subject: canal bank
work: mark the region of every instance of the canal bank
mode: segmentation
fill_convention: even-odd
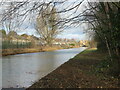
[[[50,51],[64,49],[61,47],[41,47],[43,48],[39,47],[35,47],[37,48],[26,48],[12,49],[4,49],[0,52],[2,52],[2,56],[5,56],[19,54],[30,53],[41,52]]]
[[[92,71],[93,70],[93,66],[98,64],[106,55],[105,53],[100,53],[95,51],[97,50],[94,49],[88,49],[81,53],[76,56],[63,64],[55,70],[44,77],[37,82],[35,83],[26,90],[28,90],[32,88],[118,88],[118,79],[105,74],[106,73],[101,74],[97,74]]]
[[[27,88],[29,87],[40,79],[56,69],[61,65],[78,54],[86,49],[85,47],[79,47],[81,48],[77,48],[65,49],[57,50],[45,52],[30,53],[20,54],[5,56],[2,57],[2,87],[5,88]]]

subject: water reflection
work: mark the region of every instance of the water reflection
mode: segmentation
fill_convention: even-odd
[[[0,55],[0,89],[2,89],[2,59]]]
[[[52,71],[62,64],[67,61],[71,58],[75,56],[77,54],[85,49],[86,48],[76,48],[72,49],[69,49],[59,50],[48,52],[33,53],[21,54],[9,56],[2,57],[2,70],[3,68],[2,76],[3,74],[2,78],[3,80],[2,79],[3,88],[8,88],[13,87],[17,88],[22,87],[28,87],[38,80]]]

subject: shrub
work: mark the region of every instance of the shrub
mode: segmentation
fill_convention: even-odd
[[[118,77],[120,73],[120,71],[118,61],[118,57],[116,56],[112,56],[112,60],[111,62],[111,58],[107,56],[107,57],[98,64],[96,65],[94,69],[96,71],[94,72],[100,73],[104,73],[108,74],[112,76],[117,76]]]

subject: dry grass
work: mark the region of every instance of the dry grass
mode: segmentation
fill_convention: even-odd
[[[39,47],[35,47],[37,48],[26,48],[12,49],[3,49],[2,52],[2,56],[12,55],[26,53],[30,53],[39,52],[50,51],[62,49],[61,47],[41,47],[43,48]]]
[[[45,47],[44,46],[43,51],[51,51],[60,49],[64,49],[62,47],[58,47],[56,46],[54,47]]]

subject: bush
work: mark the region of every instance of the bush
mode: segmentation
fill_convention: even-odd
[[[113,60],[110,62],[109,72],[108,73],[115,76],[119,76],[120,72],[118,60],[119,58],[115,55],[113,56],[112,57]]]
[[[101,73],[105,73],[110,75],[113,76],[117,76],[118,77],[120,73],[120,71],[118,61],[118,57],[114,56],[112,56],[112,62],[110,57],[107,57],[103,60],[96,66],[95,65],[94,71],[95,69],[95,72]]]
[[[106,45],[101,42],[98,42],[97,45],[97,49],[100,51],[107,51],[107,49]]]
[[[75,46],[75,44],[68,44],[71,46]]]

